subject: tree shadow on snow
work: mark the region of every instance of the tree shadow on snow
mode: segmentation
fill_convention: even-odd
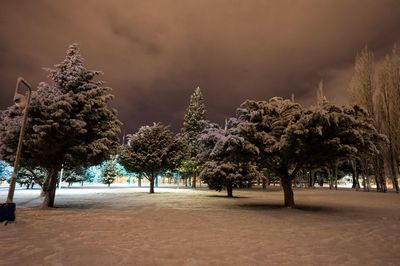
[[[229,197],[225,195],[206,195],[206,197],[219,198],[228,198],[226,199],[232,198],[230,199],[235,198],[250,198],[246,196],[237,196]]]
[[[106,206],[101,204],[81,203],[68,203],[64,204],[56,204],[54,208],[54,209],[73,210],[79,210],[96,209],[102,209],[107,208]]]
[[[300,204],[295,206],[295,208],[287,208],[282,204],[262,203],[264,204],[257,203],[251,204],[253,203],[246,203],[248,204],[243,204],[237,205],[237,207],[252,210],[296,210],[308,212],[321,212],[330,213],[337,212],[337,209],[325,206],[318,206],[304,205]]]

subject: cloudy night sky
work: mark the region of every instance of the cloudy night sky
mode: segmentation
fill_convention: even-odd
[[[196,86],[201,86],[206,102],[208,120],[221,123],[225,117],[233,115],[236,108],[246,99],[264,100],[274,96],[290,97],[293,92],[300,103],[308,105],[314,101],[316,88],[319,80],[323,79],[327,98],[341,104],[348,102],[347,86],[351,77],[355,54],[366,44],[373,50],[378,61],[391,50],[394,42],[400,40],[400,1],[379,0],[337,1],[312,0],[284,1],[130,1],[126,0],[112,1],[54,1],[2,0],[0,11],[0,110],[11,105],[16,78],[21,75],[35,86],[41,81],[48,81],[47,74],[42,68],[52,66],[62,61],[69,43],[79,42],[87,68],[105,72],[102,77],[113,90],[115,98],[112,104],[118,111],[126,132],[136,131],[139,126],[158,121],[172,125],[175,131],[179,130],[191,94]]]

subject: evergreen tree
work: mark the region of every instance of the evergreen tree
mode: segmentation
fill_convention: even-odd
[[[368,149],[375,152],[377,151],[375,143],[369,139],[380,138],[374,126],[363,120],[356,119],[354,115],[360,108],[356,107],[343,108],[331,105],[321,108],[304,109],[298,104],[291,101],[275,97],[267,101],[247,101],[237,110],[238,114],[240,134],[259,150],[258,163],[279,177],[284,191],[285,207],[294,207],[295,205],[292,187],[292,182],[296,175],[305,165],[314,163],[317,161],[324,165],[327,161],[336,161],[342,158],[348,158],[357,155],[358,149],[363,145]]]
[[[22,166],[39,167],[46,169],[47,175],[43,188],[44,198],[43,207],[53,207],[59,170],[63,165],[67,168],[75,168],[83,166],[99,164],[118,148],[118,134],[120,130],[120,123],[117,118],[116,111],[108,106],[109,101],[114,97],[109,93],[110,88],[104,86],[103,82],[94,80],[101,72],[88,70],[84,66],[77,43],[69,47],[65,60],[60,64],[56,65],[54,69],[48,69],[53,85],[41,83],[32,96],[28,122],[21,161]],[[21,112],[14,107],[10,107],[4,112],[0,125],[0,158],[12,163],[14,160],[20,126]]]
[[[84,175],[85,177],[85,181],[90,182],[90,183],[99,181],[101,176],[101,166],[99,165],[95,165],[97,166],[91,166],[86,168]]]
[[[45,178],[46,174],[45,170],[38,168],[31,170],[33,169],[27,168],[21,168],[18,173],[17,176],[17,183],[21,186],[25,185],[27,189],[32,188],[33,188],[34,184],[38,184],[38,185],[42,186]]]
[[[116,166],[116,162],[112,160],[108,160],[110,161],[106,161],[102,167],[101,174],[101,182],[108,185],[109,188],[110,186],[110,184],[114,183],[117,177],[120,174]]]
[[[0,182],[8,180],[11,176],[12,174],[12,168],[7,162],[3,161],[0,160]]]
[[[42,185],[45,177],[45,172],[42,171],[38,169],[32,170],[26,168],[22,168],[18,171],[16,183],[17,182],[20,186],[26,186],[27,189],[32,188],[33,188],[34,184],[36,183],[40,185]]]
[[[191,94],[190,102],[184,117],[182,132],[191,147],[191,155],[196,156],[199,151],[199,136],[205,127],[206,126],[205,119],[205,113],[206,113],[204,101],[201,90],[198,86],[192,95]]]
[[[182,167],[185,176],[186,174],[190,179],[190,176],[194,175],[192,187],[196,187],[196,177],[198,173],[198,167],[199,163],[197,157],[200,150],[199,138],[206,125],[205,116],[206,111],[205,106],[204,99],[200,88],[198,86],[194,92],[191,96],[189,105],[185,114],[184,119],[182,131],[182,144],[186,154],[183,163]]]
[[[230,119],[225,128],[221,128],[218,124],[211,124],[206,128],[201,136],[202,150],[200,155],[205,162],[202,166],[200,175],[209,188],[219,191],[226,188],[228,197],[233,197],[233,188],[243,186],[243,184],[252,180],[259,174],[256,168],[251,162],[258,154],[258,149],[254,146],[246,142],[245,139],[238,135],[237,119]]]
[[[73,183],[80,182],[83,186],[83,182],[85,181],[85,172],[84,168],[79,168],[75,169],[68,169],[63,172],[63,181],[68,183],[68,187],[70,187]]]
[[[32,184],[33,180],[32,176],[26,169],[22,168],[18,171],[16,182],[17,183],[21,186],[26,186],[27,189],[29,189],[31,184]]]
[[[142,126],[137,133],[128,136],[128,144],[123,146],[122,145],[119,161],[124,168],[128,171],[146,175],[145,176],[150,182],[150,193],[154,193],[154,182],[157,174],[164,171],[174,169],[177,165],[177,154],[179,154],[179,146],[176,139],[168,126],[165,126],[160,123],[155,123],[151,126]]]

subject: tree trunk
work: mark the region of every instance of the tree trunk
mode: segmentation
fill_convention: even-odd
[[[43,197],[45,197],[45,191],[46,189],[49,185],[49,173],[48,173],[41,187],[41,192],[40,196]]]
[[[394,177],[393,182],[393,189],[397,192],[395,193],[399,193],[399,186],[398,182],[397,177]]]
[[[333,187],[333,176],[332,172],[330,168],[327,169],[328,174],[329,184],[329,189],[332,189]]]
[[[334,183],[334,187],[337,191],[337,183],[338,167],[339,163],[336,161],[335,160],[333,167],[333,177]]]
[[[138,187],[141,187],[141,182],[142,178],[138,178]]]
[[[309,187],[314,187],[314,182],[313,171],[314,170],[310,169],[309,174]]]
[[[350,165],[351,163],[352,171],[352,175],[353,183],[352,188],[355,188],[357,190],[359,189],[360,185],[359,186],[358,175],[357,171],[356,162],[353,160],[351,160]]]
[[[381,184],[378,176],[375,174],[374,176],[376,187],[376,191],[378,192],[382,191]]]
[[[231,182],[228,182],[227,187],[227,197],[231,197],[229,198],[233,197],[233,190]]]
[[[398,193],[399,192],[399,188],[397,180],[396,173],[395,159],[396,157],[394,152],[393,141],[392,133],[391,128],[391,118],[390,105],[388,104],[388,100],[389,96],[387,91],[385,91],[384,96],[386,104],[386,113],[388,125],[387,126],[389,130],[387,135],[389,139],[389,166],[388,166],[393,185],[393,189]]]
[[[382,193],[383,192],[387,192],[387,188],[386,181],[384,166],[384,159],[382,154],[379,154],[377,157],[377,168],[376,166],[379,181],[380,183]]]
[[[42,208],[46,208],[50,207],[50,208],[54,207],[55,195],[56,191],[57,179],[57,175],[59,171],[58,168],[48,169],[48,175],[46,179],[46,182],[43,188],[44,199],[42,204]]]
[[[366,191],[366,178],[364,174],[362,174],[362,182],[363,190]]]
[[[267,179],[268,178],[262,178],[262,189],[265,190],[266,189]]]
[[[394,151],[392,139],[390,133],[389,135],[389,161],[390,159],[389,165],[390,173],[393,185],[393,189],[398,193],[399,193],[399,187],[396,174],[396,166],[395,153]]]
[[[152,174],[150,178],[150,193],[154,193],[154,174]]]
[[[284,193],[284,203],[285,207],[289,208],[293,208],[295,207],[294,196],[292,188],[292,182],[289,176],[283,176],[285,177],[281,177],[281,182]]]
[[[195,176],[197,175],[193,176],[192,188],[196,188],[197,176]]]
[[[391,150],[389,166],[390,172],[391,177],[393,185],[393,190],[395,190],[398,194],[399,192],[399,187],[397,179],[396,172],[395,162]]]
[[[387,190],[386,178],[383,174],[380,179],[382,180],[380,180],[381,182],[382,192],[385,192],[386,194]]]

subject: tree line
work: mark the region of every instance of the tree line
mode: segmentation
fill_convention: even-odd
[[[367,46],[356,56],[354,74],[349,87],[352,100],[367,110],[368,116],[372,121],[372,123],[379,132],[386,135],[388,140],[387,145],[378,146],[380,152],[371,158],[359,158],[358,163],[362,172],[371,173],[378,179],[377,185],[379,190],[387,191],[385,179],[383,177],[387,172],[397,193],[400,191],[397,178],[400,162],[400,120],[398,116],[400,109],[400,50],[399,46],[395,44],[391,53],[387,55],[380,66],[375,65],[373,52],[369,50]]]
[[[385,60],[377,83],[372,54],[366,47],[356,58],[355,73],[349,87],[355,104],[344,106],[335,105],[324,97],[321,83],[314,106],[304,107],[292,100],[276,97],[262,101],[247,100],[236,109],[236,116],[226,119],[224,126],[206,120],[206,109],[201,89],[196,88],[190,99],[184,118],[183,126],[180,133],[174,134],[168,125],[157,122],[151,125],[141,127],[137,132],[127,135],[127,143],[119,144],[120,122],[117,117],[117,111],[109,107],[109,102],[112,98],[111,89],[95,79],[102,72],[85,69],[77,43],[68,48],[65,60],[48,71],[53,84],[41,83],[33,94],[21,162],[22,168],[33,173],[40,170],[42,174],[43,207],[53,207],[58,177],[62,168],[71,176],[82,176],[88,167],[102,163],[102,181],[109,185],[119,173],[115,166],[118,162],[127,173],[136,173],[140,180],[144,177],[150,181],[150,193],[154,193],[154,182],[159,173],[178,173],[192,182],[194,188],[199,181],[206,183],[210,189],[226,190],[228,197],[232,197],[234,188],[247,186],[255,180],[279,180],[284,192],[284,203],[286,207],[295,207],[292,183],[301,176],[309,175],[309,185],[313,187],[318,175],[326,176],[330,187],[337,188],[339,172],[352,174],[354,188],[360,188],[358,180],[361,175],[365,189],[369,189],[371,174],[379,191],[386,191],[386,175],[390,176],[395,189],[398,193],[397,174],[399,163],[399,122],[395,112],[399,111],[400,77],[400,62],[397,46]],[[0,129],[0,159],[10,163],[14,160],[20,126],[21,111],[12,106],[1,112]]]

